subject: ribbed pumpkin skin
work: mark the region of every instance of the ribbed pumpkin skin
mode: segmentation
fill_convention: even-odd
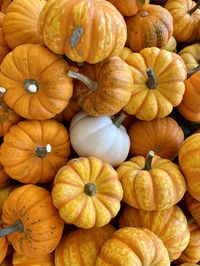
[[[200,227],[197,223],[193,222],[192,224],[189,224],[190,234],[190,238],[189,243],[185,250],[182,253],[178,260],[179,263],[183,263],[187,262],[192,263],[198,263],[200,260]]]
[[[190,235],[189,226],[188,228],[186,217],[178,206],[174,206],[166,210],[160,211],[144,211],[140,210],[127,206],[126,206],[123,212],[120,217],[120,221],[119,223],[120,227],[139,227],[146,228],[150,230],[160,238],[163,242],[168,251],[169,255],[171,261],[175,260],[180,257],[180,255],[187,246],[189,242]]]
[[[186,200],[186,203],[189,210],[192,216],[200,226],[200,202],[197,200],[192,196],[188,193],[185,200]]]
[[[79,229],[72,232],[64,236],[59,245],[55,251],[55,266],[79,266],[81,265],[94,266],[96,262],[97,257],[100,252],[100,250],[105,241],[112,237],[112,236],[115,231],[114,227],[110,225],[105,226],[100,228],[94,228],[86,230],[84,229]]]
[[[0,189],[5,187],[10,183],[11,179],[5,171],[3,165],[1,163],[1,148],[0,151]],[[1,194],[0,196],[1,198]]]
[[[8,7],[6,11],[5,18],[3,24],[3,30],[5,34],[5,38],[6,42],[11,49],[13,49],[18,46],[22,44],[28,43],[33,44],[41,43],[37,29],[37,23],[40,12],[47,1],[43,0],[23,0],[23,6],[21,0],[14,0]]]
[[[159,119],[155,119],[151,121],[137,121],[133,123],[129,129],[128,133],[130,137],[131,143],[130,154],[138,156],[138,155],[145,156],[149,150],[153,150],[157,155],[163,158],[170,159],[175,158],[184,139],[184,134],[182,129],[174,119],[170,117]]]
[[[123,192],[122,187],[118,179],[117,173],[111,165],[107,164],[96,158],[92,157],[84,158],[85,157],[80,157],[71,160],[63,167],[59,170],[54,180],[54,184],[52,192],[52,196],[54,204],[59,211],[60,215],[66,223],[74,224],[78,227],[86,229],[94,227],[101,227],[109,223],[112,218],[117,215],[120,208],[120,202],[123,196]],[[85,186],[91,183],[95,185],[96,189],[93,195],[88,195],[85,191]]]
[[[173,34],[177,41],[178,42],[183,42],[188,41],[188,42],[199,38],[200,36],[198,32],[198,28],[200,17],[200,10],[198,9],[191,15],[188,14],[188,11],[192,9],[195,5],[196,4],[194,1],[188,0],[168,0],[165,6],[165,7],[171,14],[173,18],[173,25],[174,31],[173,29]]]
[[[16,252],[29,257],[36,258],[40,256],[44,256],[51,253],[57,246],[61,238],[63,232],[64,222],[58,214],[57,209],[53,205],[51,195],[47,190],[41,187],[34,185],[28,184],[20,187],[11,192],[5,202],[3,208],[3,212],[2,219],[4,226],[12,225],[17,221],[15,220],[20,220],[24,227],[24,232],[18,232],[8,235],[8,239],[12,244]]]
[[[127,36],[127,30],[125,22],[122,16],[116,8],[109,1],[96,0],[92,1],[88,0],[79,0],[71,1],[65,0],[59,1],[55,0],[51,0],[47,2],[40,15],[38,25],[39,33],[47,47],[55,53],[60,54],[64,54],[73,61],[78,62],[86,61],[91,64],[100,62],[109,56],[110,57],[118,55],[124,46]]]
[[[200,187],[200,167],[199,169],[200,161],[200,133],[195,133],[197,134],[193,134],[186,139],[185,140],[182,145],[179,151],[178,155],[179,165],[182,172],[187,182],[187,189],[188,191],[195,199],[200,200],[199,185]]]
[[[54,262],[53,253],[49,254],[45,256],[32,258],[25,256],[16,252],[14,252],[12,262],[13,266],[54,266]]]
[[[157,47],[162,48],[167,43],[173,32],[173,19],[169,11],[162,7],[157,5],[146,5],[139,10],[135,15],[126,19],[127,29],[128,34],[127,41],[127,46],[131,48],[135,52],[139,52],[143,49],[147,47]]]
[[[1,12],[0,13],[0,63],[2,62],[5,56],[9,53],[10,49],[7,44],[5,40],[5,36],[3,31],[2,26],[5,15]]]
[[[7,238],[5,237],[1,237],[0,240],[0,265],[6,257],[8,246]],[[0,229],[2,229],[2,226],[0,226]]]
[[[176,39],[172,36],[171,36],[165,46],[162,47],[162,49],[176,53],[177,49],[175,48],[177,48],[177,44]]]
[[[116,57],[109,58],[98,64],[93,65],[89,64],[85,64],[80,70],[80,72],[92,80],[98,83],[97,89],[93,91],[89,88],[82,82],[76,80],[74,85],[75,90],[74,94],[78,104],[80,105],[82,109],[90,115],[96,116],[105,115],[111,116],[117,113],[129,102],[133,88],[133,82],[132,73],[130,67],[120,58],[116,56]]]
[[[130,159],[130,160],[123,163],[117,168],[118,175],[124,191],[123,201],[129,205],[136,208],[149,211],[158,210],[162,210],[167,209],[179,202],[183,196],[186,190],[186,185],[185,180],[178,167],[178,166],[167,159],[162,159],[158,156],[155,155],[152,161],[151,168],[149,171],[143,169],[145,165],[145,158],[141,156],[137,156]]]
[[[187,46],[180,51],[179,54],[182,58],[185,64],[187,69],[190,70],[191,70],[199,66],[200,56],[200,43],[195,43],[195,44],[188,46]]]
[[[106,241],[102,247],[95,266],[106,266],[104,265],[114,266],[118,265],[123,266],[139,266],[143,265],[166,266],[170,266],[170,262],[168,253],[163,243],[154,233],[149,230],[144,228],[141,229],[137,228],[127,227],[116,231],[110,239]]]
[[[149,4],[150,0],[126,0],[122,1],[114,0],[109,0],[120,12],[123,16],[131,16],[136,14],[140,8],[141,8],[145,5]]]
[[[134,81],[133,91],[130,99],[127,105],[123,108],[126,113],[134,115],[139,119],[149,121],[155,118],[162,118],[167,116],[172,111],[173,107],[179,105],[183,97],[185,89],[184,81],[186,78],[186,71],[185,66],[180,56],[165,50],[161,50],[156,47],[142,49],[141,53],[133,53],[128,56],[125,60],[126,64],[127,62],[131,68]],[[148,67],[152,69],[157,80],[157,85],[156,89],[149,89],[146,83],[148,79],[146,71]]]
[[[14,109],[16,113],[25,118],[30,119],[37,119],[42,120],[51,118],[65,109],[72,95],[73,89],[72,79],[65,74],[71,69],[76,69],[69,66],[68,63],[59,56],[54,54],[42,45],[25,44],[16,48],[5,57],[1,65],[0,81],[0,85],[6,89],[6,93],[4,94],[3,99],[10,108]],[[32,92],[29,85],[33,85],[35,81],[37,90]]]
[[[28,121],[23,121],[12,127],[5,137],[1,149],[1,162],[4,167],[5,172],[14,179],[15,179],[23,183],[30,183],[34,184],[39,183],[43,183],[51,181],[54,177],[59,168],[63,166],[67,162],[70,151],[69,135],[65,127],[60,123],[54,120],[36,121],[38,120],[26,120]],[[42,146],[46,146],[47,144],[51,144],[51,150],[43,159],[36,154],[36,149]]]

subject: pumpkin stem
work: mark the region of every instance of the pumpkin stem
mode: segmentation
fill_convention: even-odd
[[[79,42],[84,32],[83,26],[77,26],[73,31],[70,38],[69,43],[70,41],[70,46],[71,48],[75,48]]]
[[[200,70],[200,64],[199,66],[191,70],[188,70],[187,73],[187,78],[188,78]]]
[[[32,79],[26,79],[24,82],[24,88],[30,93],[36,93],[38,91],[39,87],[39,85],[37,81]]]
[[[128,115],[123,112],[121,112],[116,118],[112,118],[112,121],[115,126],[119,128],[120,127],[122,123],[125,119],[127,116]]]
[[[145,17],[149,15],[150,14],[146,11],[144,11],[141,13],[141,17]]]
[[[86,76],[80,73],[79,73],[69,70],[67,74],[68,76],[68,77],[76,79],[84,83],[87,87],[93,91],[95,91],[97,89],[98,85],[98,83],[97,82],[90,79]]]
[[[145,165],[143,169],[144,170],[145,170],[149,171],[151,168],[152,160],[155,154],[154,151],[149,151],[146,156],[145,161]]]
[[[88,195],[89,196],[94,196],[96,193],[96,185],[93,183],[87,183],[86,185],[85,183],[84,192],[84,193]]]
[[[187,12],[190,16],[191,15],[199,8],[200,4],[200,0],[198,0],[196,4],[192,9]]]
[[[35,151],[36,156],[42,159],[45,157],[51,152],[52,148],[50,144],[45,145],[47,146],[38,146]]]
[[[146,84],[149,89],[156,89],[157,87],[157,81],[152,68],[147,68],[146,71],[148,78],[148,80]]]
[[[6,91],[7,90],[3,87],[0,87],[0,97],[4,95]]]
[[[18,232],[22,232],[24,231],[24,227],[21,221],[19,220],[17,220],[13,225],[9,226],[6,227],[0,230],[0,237],[3,237],[12,233]]]

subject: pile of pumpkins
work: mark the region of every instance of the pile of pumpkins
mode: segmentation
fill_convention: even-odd
[[[1,139],[0,154],[0,266],[7,266],[145,266],[167,266],[171,265],[194,266],[200,262],[200,46],[200,0],[49,0],[0,0],[0,135]]]

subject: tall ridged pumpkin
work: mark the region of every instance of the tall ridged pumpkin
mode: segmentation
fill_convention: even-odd
[[[40,36],[41,36],[46,46],[56,54],[64,54],[73,61],[78,62],[86,61],[91,64],[100,62],[106,58],[118,55],[123,48],[125,44],[127,36],[127,30],[125,22],[121,14],[110,2],[103,0],[77,0],[73,1],[65,0],[60,1],[54,0],[49,0],[42,10],[39,19],[38,27]]]
[[[16,252],[14,252],[12,262],[13,266],[54,266],[54,258],[53,253],[49,254],[45,256],[32,258],[26,256],[18,253]]]
[[[55,266],[82,266],[80,265],[94,266],[96,262],[97,257],[105,241],[112,237],[112,236],[115,231],[114,227],[110,225],[106,225],[100,228],[95,228],[84,230],[86,229],[80,229],[73,231],[68,234],[64,235],[61,241],[55,251]]]

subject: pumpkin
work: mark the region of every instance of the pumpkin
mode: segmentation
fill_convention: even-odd
[[[8,7],[13,0],[0,0],[0,6],[1,12],[6,13],[6,11]]]
[[[16,252],[14,252],[12,261],[12,265],[15,266],[54,266],[54,264],[53,253],[49,254],[45,256],[32,258],[26,256],[18,253]]]
[[[176,39],[172,36],[171,36],[165,46],[162,47],[162,49],[170,51],[176,53],[177,49],[175,48],[177,48],[177,44]]]
[[[114,266],[118,265],[123,266],[142,266],[140,265],[170,266],[170,262],[168,253],[163,243],[154,233],[147,229],[141,228],[126,227],[116,231],[110,239],[106,241],[102,247],[99,255],[96,262],[96,266],[103,266],[105,265]]]
[[[146,5],[139,10],[135,15],[126,19],[127,29],[128,34],[127,41],[127,46],[131,48],[135,52],[139,52],[143,49],[147,47],[153,47],[155,46],[161,48],[166,45],[173,32],[173,19],[169,11],[162,7],[157,5]]]
[[[120,12],[123,16],[131,16],[135,14],[144,6],[148,4],[150,0],[127,0],[123,1],[113,0],[109,0]]]
[[[6,256],[8,247],[8,244],[6,236],[2,237],[0,237],[0,252],[1,250],[0,255],[0,264],[2,263]],[[2,227],[0,224],[0,229],[1,231]]]
[[[130,159],[130,160],[123,163],[117,168],[118,175],[123,188],[124,194],[123,201],[129,205],[136,208],[149,211],[158,210],[162,210],[167,209],[179,202],[183,196],[186,190],[186,185],[185,180],[177,165],[167,159],[163,159],[158,156],[154,155],[154,151],[149,151],[145,159],[143,156],[137,156]]]
[[[162,118],[170,114],[173,109],[173,107],[179,105],[182,100],[185,89],[184,81],[186,78],[186,69],[181,57],[171,52],[155,47],[143,49],[140,53],[133,53],[128,56],[125,61],[131,67],[134,83],[132,94],[128,104],[123,109],[126,113],[135,115],[138,119],[149,121],[155,118]]]
[[[16,186],[12,184],[8,186],[3,188],[0,188],[0,218],[2,214],[2,211],[3,205],[8,196],[11,192],[12,191],[16,188]]]
[[[183,262],[194,263],[198,263],[200,260],[200,227],[197,223],[193,222],[189,224],[190,234],[190,238],[189,243],[186,248],[182,253],[178,260],[179,263],[185,263]]]
[[[13,266],[12,262],[12,258],[8,258],[6,257],[0,265],[3,266]]]
[[[2,62],[4,58],[10,51],[10,50],[5,40],[4,32],[3,31],[2,26],[5,15],[1,12],[0,13],[0,63]]]
[[[112,236],[115,231],[114,227],[110,225],[105,225],[104,227],[98,228],[94,228],[86,230],[84,229],[80,229],[73,231],[68,234],[64,235],[61,241],[55,251],[55,266],[73,266],[77,265],[77,266],[81,265],[94,266],[96,262],[97,257],[100,252],[101,248],[105,241],[112,237]]]
[[[0,80],[0,85],[6,90],[3,96],[4,102],[18,114],[23,117],[29,119],[37,119],[42,120],[51,118],[65,109],[73,92],[72,78],[67,77],[67,73],[71,67],[59,56],[54,54],[46,48],[40,45],[28,44],[24,44],[16,48],[5,57],[1,65]]]
[[[9,185],[9,184],[11,180],[11,179],[8,175],[4,170],[4,168],[2,164],[1,163],[1,162],[0,163],[0,192],[1,190],[1,189]],[[0,153],[0,161],[1,161],[1,151]],[[0,194],[0,199],[1,197],[1,192]]]
[[[187,46],[180,51],[179,54],[182,58],[183,59],[187,69],[190,70],[197,68],[199,66],[200,58],[200,43],[196,43],[189,46]]]
[[[173,118],[169,117],[159,119],[158,118],[151,121],[141,121],[139,120],[133,123],[129,129],[128,133],[131,141],[131,146],[130,151],[131,155],[138,156],[138,155],[145,156],[149,150],[153,150],[157,155],[163,158],[170,159],[174,159],[177,155],[181,145],[184,139],[184,132],[178,124]]]
[[[198,266],[200,264],[188,263],[183,263],[185,264],[181,264],[178,266]]]
[[[94,157],[80,157],[68,161],[67,164],[60,169],[55,177],[52,192],[53,203],[59,211],[60,215],[66,223],[73,224],[80,228],[87,229],[94,227],[101,227],[109,223],[111,219],[116,216],[120,208],[120,202],[123,196],[123,192],[122,187],[118,179],[118,174],[111,165],[105,163],[99,159]]]
[[[63,166],[67,162],[70,151],[69,146],[70,145],[68,133],[65,127],[60,123],[54,120],[46,120],[42,121],[32,120],[26,120],[28,121],[23,121],[12,127],[9,132],[5,135],[1,149],[1,162],[6,173],[13,178],[23,183],[30,183],[34,184],[39,183],[45,183],[51,181],[54,177],[59,168]]]
[[[62,1],[52,0],[47,2],[45,6],[42,10],[39,17],[38,26],[39,35],[41,36],[46,46],[56,54],[64,54],[73,61],[78,62],[82,62],[86,61],[92,64],[102,61],[106,58],[118,55],[124,46],[127,36],[127,30],[125,22],[121,14],[110,2],[103,0],[80,0],[72,1],[64,0]]]
[[[180,168],[187,182],[187,189],[188,191],[195,199],[200,200],[199,185],[200,187],[200,167],[199,169],[200,161],[200,133],[195,133],[197,134],[192,134],[192,135],[185,139],[181,147],[180,148],[178,155],[178,159]]]
[[[180,256],[183,251],[187,246],[189,242],[190,236],[190,231],[188,226],[186,217],[178,206],[174,206],[168,209],[159,211],[150,211],[152,212],[140,210],[127,206],[126,206],[123,212],[120,217],[120,227],[139,227],[146,228],[150,230],[158,236],[163,242],[168,251],[171,262],[172,261],[180,257]]]
[[[80,73],[69,71],[68,76],[76,79],[74,87],[74,96],[77,102],[85,112],[86,112],[90,115],[96,116],[103,115],[113,115],[117,113],[129,102],[133,88],[133,80],[131,71],[129,66],[120,58],[116,56],[116,57],[109,58],[100,63],[92,65],[90,64],[86,64],[80,69]]]
[[[128,56],[133,52],[130,48],[126,47],[124,47],[119,55],[120,58],[125,61]]]
[[[44,256],[51,253],[57,246],[61,238],[63,232],[64,222],[60,217],[52,202],[51,194],[44,188],[31,184],[27,184],[16,189],[10,193],[3,206],[3,211],[2,218],[4,229],[0,230],[0,237],[6,235],[13,246],[16,252],[22,255],[36,259],[37,257]]]
[[[98,158],[114,166],[116,166],[123,162],[127,157],[129,152],[130,146],[130,139],[126,131],[125,127],[121,124],[124,118],[125,118],[125,114],[121,114],[115,118],[113,118],[106,116],[101,116],[97,117],[91,116],[83,112],[80,112],[74,116],[70,124],[69,133],[70,137],[70,141],[73,148],[79,156],[93,156]]]
[[[200,17],[200,11],[198,7],[200,3],[199,1],[197,5],[194,1],[190,0],[168,0],[165,6],[165,7],[171,14],[173,18],[173,36],[176,38],[177,42],[193,41],[194,39],[198,39],[200,36],[198,33],[198,29]]]
[[[200,225],[200,204],[199,200],[195,199],[191,194],[187,193],[185,199],[186,204],[188,209],[192,216],[199,225]]]
[[[39,35],[37,31],[37,23],[39,15],[42,9],[46,2],[45,0],[36,0],[32,1],[28,0],[23,0],[23,6],[21,0],[13,0],[9,5],[6,11],[5,17],[3,23],[3,30],[5,35],[5,39],[8,46],[12,49],[22,44],[36,44],[41,42]]]

